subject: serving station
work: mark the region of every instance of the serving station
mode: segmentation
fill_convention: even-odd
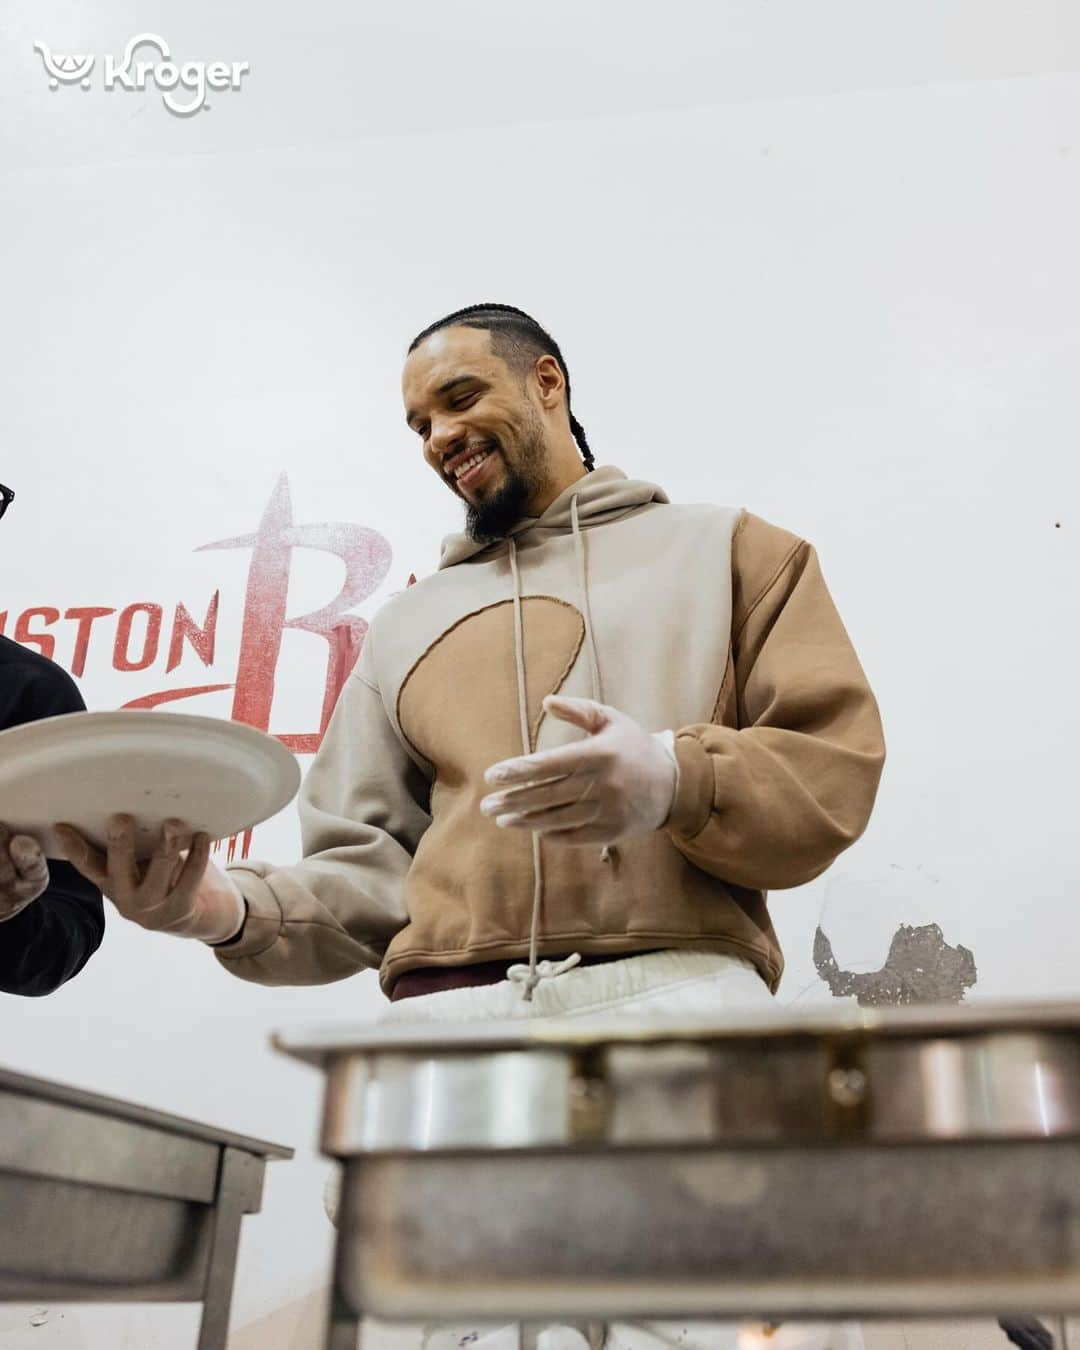
[[[291,1158],[293,1150],[118,1100],[0,1069],[0,1301],[202,1302],[203,1308],[197,1350],[225,1350],[242,1217],[260,1209],[265,1166],[270,1160]]]
[[[1080,1310],[1080,1007],[982,1006],[740,1015],[725,1025],[592,1020],[359,1029],[278,1035],[277,1048],[320,1067],[325,1077],[322,1150],[342,1163],[343,1181],[328,1348],[353,1350],[362,1314],[401,1319],[616,1320],[684,1317],[787,1319],[993,1315]]]

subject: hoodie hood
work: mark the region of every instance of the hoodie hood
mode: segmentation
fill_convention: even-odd
[[[650,502],[669,503],[669,498],[663,489],[652,483],[630,479],[615,466],[604,466],[589,472],[559,495],[539,517],[524,517],[508,533],[516,538],[540,531],[570,532],[573,527],[572,502],[576,496],[578,521],[582,528],[611,521]],[[486,552],[505,547],[506,538],[479,544],[463,532],[447,536],[443,541],[438,567],[444,569]]]

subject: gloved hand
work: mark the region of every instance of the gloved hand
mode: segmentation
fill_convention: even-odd
[[[45,857],[37,841],[26,835],[12,835],[6,826],[0,824],[0,923],[12,918],[44,893],[49,883],[49,872]]]
[[[180,843],[192,833],[184,821],[166,821],[157,847],[148,862],[140,863],[135,859],[133,819],[128,815],[116,815],[109,819],[107,853],[103,854],[69,825],[56,825],[56,832],[72,865],[104,892],[123,916],[145,928],[215,944],[237,935],[246,917],[242,894],[231,878],[209,861],[209,838],[201,833],[193,837],[190,850],[181,850]]]
[[[660,734],[649,734],[629,715],[594,700],[551,695],[544,699],[545,711],[588,732],[584,740],[495,764],[484,774],[487,783],[500,789],[481,800],[481,811],[501,827],[530,830],[560,843],[575,845],[605,845],[654,831],[666,824],[674,801],[678,771],[673,751],[664,744]]]

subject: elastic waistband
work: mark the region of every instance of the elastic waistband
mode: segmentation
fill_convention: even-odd
[[[405,972],[399,976],[389,991],[390,1002],[395,1002],[408,998],[457,989],[482,987],[497,984],[507,979],[507,973],[510,967],[521,962],[519,958],[515,960],[488,961],[453,967],[420,967]],[[605,964],[651,953],[654,949],[642,952],[581,955],[579,966],[584,967]],[[566,958],[554,956],[549,958],[554,963]]]

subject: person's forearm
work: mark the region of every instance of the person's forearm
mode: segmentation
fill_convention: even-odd
[[[306,985],[333,982],[380,963],[387,945],[408,920],[404,902],[404,884],[416,846],[430,821],[425,801],[427,785],[406,755],[388,719],[378,690],[358,671],[346,683],[317,756],[300,791],[299,808],[304,857],[297,865],[279,867],[249,859],[226,869],[246,901],[246,919],[233,940],[211,948],[223,967],[238,978],[269,985]],[[369,636],[362,662],[372,659]]]
[[[385,947],[404,922],[396,898],[403,869],[388,841],[374,840],[372,844],[355,852],[366,856],[366,866],[353,861],[354,850],[343,846],[335,849],[333,862],[311,857],[293,867],[275,868],[254,861],[230,867],[229,875],[243,893],[246,915],[241,929],[231,940],[210,947],[226,970],[244,980],[270,985],[308,985],[335,982],[364,969],[379,967]],[[370,867],[372,853],[386,857],[385,881],[380,883],[378,869]]]
[[[808,544],[752,519],[746,536],[757,541],[755,566],[736,574],[736,593],[741,596],[741,618],[733,619],[732,655],[718,698],[714,722],[680,729],[675,742],[681,777],[668,826],[674,843],[689,861],[723,880],[753,889],[769,890],[802,885],[817,876],[862,833],[870,816],[884,760],[884,744],[877,704],[821,575],[816,555]]]
[[[773,890],[803,885],[816,877],[862,834],[869,817],[883,761],[869,729],[863,745],[771,728],[737,730],[703,725],[685,730],[675,743],[680,762],[680,790],[668,825],[674,842],[688,860],[719,878],[750,889]]]
[[[0,926],[0,992],[28,996],[42,996],[52,993],[79,972],[100,944],[104,928],[103,906],[99,897],[75,895],[62,877],[60,886],[51,886],[45,894]]]

